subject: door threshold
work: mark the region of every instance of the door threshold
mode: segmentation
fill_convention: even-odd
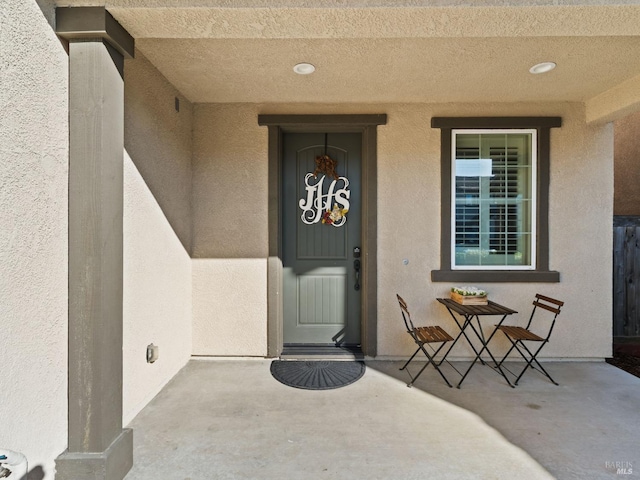
[[[283,360],[323,360],[327,359],[338,360],[364,360],[364,355],[360,346],[340,345],[301,344],[286,344],[283,348],[280,358]]]

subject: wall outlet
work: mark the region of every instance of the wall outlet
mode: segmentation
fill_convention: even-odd
[[[153,363],[158,359],[159,355],[159,347],[154,345],[153,343],[152,343],[147,346],[146,357],[147,363]]]

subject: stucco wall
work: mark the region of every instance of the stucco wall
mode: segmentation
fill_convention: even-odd
[[[126,61],[125,70],[124,242],[123,347],[123,423],[127,424],[161,389],[190,358],[192,345],[191,308],[191,261],[189,254],[191,231],[191,153],[192,106],[182,97],[178,113],[174,107],[177,92],[142,55],[138,54],[135,59]],[[159,346],[159,360],[152,364],[146,362],[146,346],[151,343]]]
[[[266,130],[257,125],[255,106],[222,104],[218,105],[196,105],[194,111],[193,202],[193,305],[194,355],[239,355],[266,356],[266,318],[267,314],[266,277],[267,237],[267,171]]]
[[[388,124],[378,128],[378,243],[378,355],[382,357],[406,356],[411,350],[410,340],[399,325],[401,320],[394,293],[402,293],[417,318],[431,318],[455,332],[455,326],[435,298],[446,294],[451,284],[430,282],[430,271],[439,268],[440,214],[440,130],[429,128],[432,116],[562,116],[564,126],[551,132],[550,241],[550,268],[561,272],[561,282],[557,284],[483,284],[493,299],[525,313],[529,312],[533,295],[537,292],[565,299],[567,303],[551,344],[543,351],[547,357],[578,358],[603,358],[611,353],[611,226],[613,183],[613,135],[611,125],[587,126],[583,104],[559,103],[555,104],[493,104],[317,105],[313,104],[269,105],[252,104],[198,105],[194,112],[194,255],[200,258],[228,258],[242,272],[240,258],[266,257],[267,244],[267,128],[257,126],[257,114],[289,114],[388,113]],[[226,307],[206,305],[205,294],[195,281],[194,289],[194,330],[201,328],[200,323],[216,317],[218,331],[233,330],[233,323],[240,312],[238,305],[227,303]],[[266,299],[264,290],[248,291],[255,329],[266,330]],[[210,343],[211,348],[201,354],[219,354],[216,344]],[[461,347],[454,355],[467,356],[469,351]],[[236,343],[235,353],[241,355],[245,349]],[[218,288],[230,288],[221,282]]]
[[[67,281],[68,73],[68,57],[35,0],[3,0],[0,11],[0,316],[2,323],[0,338],[0,447],[19,451],[25,454],[35,478],[54,479],[54,459],[67,448]],[[53,2],[40,1],[48,19],[53,17]]]
[[[193,355],[238,356],[266,356],[267,334],[266,320],[267,316],[266,290],[267,286],[266,259],[193,259]]]
[[[193,258],[266,258],[267,254],[267,181],[267,130],[257,125],[257,106],[244,104],[197,104],[194,113],[193,200]]]
[[[191,252],[191,187],[192,125],[193,107],[190,102],[173,87],[144,56],[140,51],[136,51],[135,59],[125,60],[125,148],[130,156],[187,252]],[[178,110],[176,110],[176,98],[178,102]]]
[[[624,118],[614,122],[614,155],[615,159],[614,190],[614,215],[640,215],[640,111]]]
[[[129,423],[135,416],[187,362],[191,354],[191,261],[144,180],[127,154],[125,154],[124,177],[124,250],[123,339],[123,425]],[[151,364],[146,362],[146,348],[149,343],[159,346],[159,359]]]
[[[562,281],[557,284],[481,284],[495,301],[506,304],[522,313],[512,321],[526,321],[533,296],[537,292],[565,300],[566,304],[552,341],[543,351],[546,357],[603,358],[611,353],[611,253],[612,133],[610,126],[589,127],[584,122],[584,108],[578,104],[540,105],[463,105],[405,106],[391,110],[388,125],[380,128],[379,139],[379,301],[379,354],[385,356],[406,355],[412,349],[399,327],[399,311],[393,293],[401,293],[417,318],[438,320],[450,331],[457,331],[443,307],[433,300],[438,296],[445,296],[452,283],[430,283],[428,272],[439,266],[440,205],[439,130],[428,128],[430,116],[469,116],[558,115],[563,118],[563,127],[551,131],[551,172],[549,224],[550,238],[550,269],[560,271]],[[456,347],[453,355],[464,356],[470,350]],[[402,262],[403,258],[410,259],[406,267]]]

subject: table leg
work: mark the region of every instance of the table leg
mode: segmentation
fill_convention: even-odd
[[[457,318],[449,308],[447,308],[454,321],[460,329],[460,333],[456,337],[450,346],[445,353],[442,362],[446,358],[461,336],[465,337],[468,343],[476,354],[478,354],[473,344],[468,337],[465,331],[467,327],[471,322],[473,316],[469,315],[464,315],[464,321],[461,325]]]
[[[483,332],[481,326],[479,317],[476,314],[475,318],[478,325],[478,330],[476,330],[474,326],[472,321],[474,317],[472,316],[470,319],[469,325],[476,336],[479,340],[484,350],[486,343]],[[486,365],[484,361],[481,357],[482,350],[479,352],[474,349],[472,344],[472,347],[482,365]]]
[[[484,363],[480,358],[480,356],[485,346],[478,351],[465,333],[465,337],[476,355],[471,364],[465,372],[456,387],[459,388],[464,380],[475,364],[479,359]],[[464,324],[465,327],[470,326],[476,336],[482,344],[482,337],[478,333],[473,325],[472,321],[474,317],[473,315],[465,315],[466,320]],[[477,320],[479,324],[479,319],[475,316]]]
[[[478,325],[478,329],[477,331],[472,322],[473,316],[469,317],[469,325],[478,339],[479,339],[482,344],[482,348],[478,351],[472,346],[476,356],[467,370],[462,377],[457,386],[458,389],[470,371],[479,359],[482,364],[486,363],[480,358],[482,353],[486,350],[494,364],[491,368],[497,369],[510,387],[514,388],[514,387],[509,380],[496,360],[488,347],[488,345],[498,329],[496,327],[487,340],[485,338],[479,317],[476,314],[475,318]],[[505,314],[498,324],[500,326],[506,317]],[[465,336],[471,345],[471,343],[466,335]]]
[[[497,369],[498,371],[505,380],[510,387],[515,388],[513,384],[511,383],[499,364],[494,357],[488,346],[489,343],[494,336],[498,330],[498,326],[500,326],[508,315],[504,315],[489,337],[486,341],[480,353],[481,354],[483,350],[486,350],[490,357],[493,362],[492,368],[495,370]],[[482,330],[479,319],[478,320],[478,326],[481,332]],[[484,339],[484,335],[482,333],[482,338]]]

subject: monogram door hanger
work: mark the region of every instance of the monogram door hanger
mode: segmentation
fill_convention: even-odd
[[[310,225],[320,222],[337,227],[343,226],[346,222],[346,215],[350,206],[349,200],[350,196],[349,181],[346,177],[340,176],[336,173],[337,161],[330,158],[327,154],[327,134],[325,134],[325,153],[315,158],[315,170],[306,174],[304,179],[305,183],[306,197],[299,200],[299,206],[302,211],[301,218],[304,223]]]

